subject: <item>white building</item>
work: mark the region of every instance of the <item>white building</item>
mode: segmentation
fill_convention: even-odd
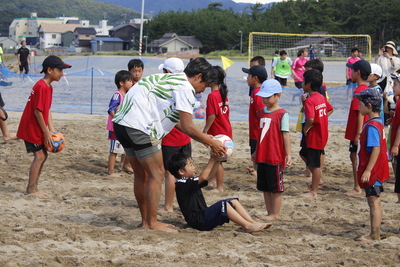
[[[38,31],[40,43],[40,48],[43,49],[47,48],[52,47],[62,46],[62,33],[69,31],[73,31],[78,27],[82,27],[82,25],[78,24],[60,24],[62,25],[54,24],[50,24],[42,23],[39,28]]]
[[[42,23],[55,24],[64,24],[64,19],[48,18],[38,18],[36,13],[31,13],[30,18],[15,18],[9,27],[9,38],[19,43],[23,40],[26,40],[28,45],[32,44],[29,40],[35,40],[33,43],[35,43],[38,36],[38,32],[39,27]]]

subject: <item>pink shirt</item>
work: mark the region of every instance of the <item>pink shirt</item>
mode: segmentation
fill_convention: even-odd
[[[292,69],[294,72],[300,79],[298,79],[295,77],[294,76],[294,81],[297,82],[302,82],[303,80],[303,75],[305,71],[304,64],[309,60],[306,58],[302,58],[298,57],[292,64]]]
[[[347,63],[353,64],[358,61],[361,60],[359,57],[353,58],[355,57],[349,57],[346,62]],[[348,79],[352,79],[352,68],[346,67],[347,69]]]

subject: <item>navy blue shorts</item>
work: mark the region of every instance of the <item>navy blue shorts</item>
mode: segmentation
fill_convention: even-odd
[[[375,185],[374,185],[364,188],[366,195],[366,197],[373,196],[380,197],[380,193],[384,192],[384,190],[383,186]]]
[[[236,198],[231,198],[219,201],[206,209],[205,212],[205,229],[203,230],[209,231],[213,229],[218,226],[225,224],[223,223],[228,223],[229,221],[227,214],[227,209],[226,204],[228,203],[232,206],[233,206],[231,202],[229,202],[233,199],[238,199]]]

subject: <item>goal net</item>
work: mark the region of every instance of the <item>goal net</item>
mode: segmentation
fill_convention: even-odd
[[[324,60],[340,60],[347,59],[351,54],[351,49],[356,46],[360,50],[362,51],[362,57],[366,60],[371,61],[371,39],[369,35],[338,35],[324,34],[324,32],[315,34],[299,34],[279,33],[257,32],[251,32],[249,35],[249,60],[255,56],[263,56],[265,59],[274,57],[275,51],[278,50],[285,50],[290,58],[294,59],[297,57],[297,53],[301,48],[305,48],[309,49],[310,45],[313,45],[315,53],[315,57]]]

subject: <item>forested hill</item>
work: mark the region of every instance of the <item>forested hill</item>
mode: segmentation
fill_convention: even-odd
[[[144,5],[145,14],[156,14],[160,12],[160,11],[165,12],[172,10],[175,11],[191,11],[192,9],[196,9],[207,8],[211,4],[216,2],[222,4],[222,9],[228,9],[232,8],[233,12],[240,12],[251,6],[253,4],[243,3],[237,3],[231,0],[202,0],[198,1],[182,0],[145,0],[145,7]],[[136,10],[141,12],[142,4],[142,0],[96,0],[94,1],[118,5]],[[265,4],[264,7],[267,8],[273,4]]]
[[[29,17],[31,12],[36,12],[39,17],[49,17],[53,18],[57,16],[73,16],[89,20],[91,24],[96,24],[106,16],[109,25],[118,25],[124,21],[128,21],[134,18],[140,18],[140,13],[131,9],[120,6],[97,2],[90,0],[7,0],[0,0],[0,32],[1,36],[8,36],[9,27],[14,18],[20,18]]]

